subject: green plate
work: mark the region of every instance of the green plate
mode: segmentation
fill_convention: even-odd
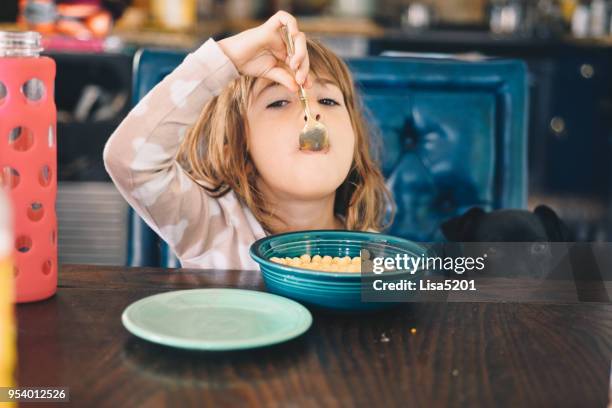
[[[296,337],[305,332],[312,323],[312,316],[305,307],[296,302],[280,296],[256,291],[233,289],[194,289],[161,293],[134,302],[125,309],[122,315],[122,323],[129,332],[148,341],[169,346],[187,349],[215,351],[245,349],[276,344]]]

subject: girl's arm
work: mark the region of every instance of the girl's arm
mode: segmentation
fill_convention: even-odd
[[[194,254],[185,253],[195,244],[189,239],[205,242],[209,228],[210,206],[214,206],[213,213],[218,213],[218,204],[206,195],[203,188],[189,178],[175,159],[180,143],[186,132],[196,121],[204,105],[233,79],[239,75],[234,65],[214,40],[210,39],[196,51],[188,56],[180,65],[145,96],[128,115],[107,141],[103,155],[106,170],[122,195],[147,224],[166,241],[181,258],[198,255],[202,248],[197,248]]]
[[[298,87],[296,80],[308,87],[310,83],[307,79],[309,65],[304,34],[299,32],[295,18],[285,12],[279,12],[263,24],[225,39],[218,43],[211,39],[190,55],[137,104],[107,141],[103,155],[106,170],[122,195],[147,224],[167,242],[181,260],[200,255],[209,248],[213,234],[227,227],[224,217],[230,218],[232,214],[222,213],[237,211],[238,202],[227,202],[226,196],[218,200],[210,198],[202,187],[193,181],[175,160],[181,141],[189,127],[195,123],[205,104],[240,74],[266,78],[280,83],[295,91]],[[295,44],[295,54],[289,59],[279,29],[283,25],[287,26]],[[295,71],[295,76],[283,66],[284,61]]]

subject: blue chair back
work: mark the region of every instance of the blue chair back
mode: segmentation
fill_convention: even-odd
[[[179,261],[169,247],[140,217],[130,206],[128,213],[127,266],[147,266],[180,267]],[[135,106],[150,90],[179,65],[186,56],[186,52],[141,49],[134,56],[132,104]]]
[[[477,62],[443,59],[399,58],[379,57],[350,60],[349,64],[364,103],[369,122],[382,137],[372,139],[382,143],[381,166],[397,205],[397,214],[388,233],[418,241],[437,241],[442,239],[439,227],[444,220],[461,214],[474,205],[489,210],[504,208],[525,208],[527,203],[527,98],[526,67],[522,62],[514,60],[488,60]]]
[[[472,206],[480,206],[487,210],[506,208],[525,208],[527,199],[527,72],[524,63],[514,60],[487,60],[476,62],[420,58],[375,57],[348,60],[373,133],[373,150],[378,151],[382,169],[397,205],[397,213],[387,233],[418,241],[437,241],[443,239],[438,227],[444,220],[459,215]],[[130,209],[128,260],[129,266],[153,266],[176,267],[179,263],[170,248]],[[185,53],[154,50],[141,50],[136,54],[134,68],[134,105],[184,59]]]

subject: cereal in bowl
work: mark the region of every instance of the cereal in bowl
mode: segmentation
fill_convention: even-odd
[[[305,254],[298,257],[291,258],[287,257],[283,258],[279,257],[274,257],[270,258],[270,261],[289,266],[313,270],[331,272],[348,272],[350,273],[361,272],[361,258],[358,256],[352,258],[348,256],[342,257],[332,257],[328,255],[322,256],[318,255],[310,256],[309,254]]]

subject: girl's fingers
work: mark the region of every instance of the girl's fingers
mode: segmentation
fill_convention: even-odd
[[[307,88],[311,88],[313,84],[314,80],[312,73],[309,72],[303,84],[303,87]]]
[[[298,86],[293,76],[285,69],[277,66],[272,68],[263,75],[263,77],[269,79],[282,85],[294,92],[298,92]]]
[[[304,83],[307,79],[309,72],[309,59],[307,54],[306,54],[298,66],[298,68],[295,74],[296,80],[298,83],[303,85]]]
[[[305,33],[300,32],[293,37],[294,47],[294,54],[291,58],[290,65],[289,63],[291,69],[296,70],[301,64],[304,58],[307,57],[306,40]]]
[[[278,48],[274,47],[271,47],[268,49],[277,60],[282,61],[288,61],[289,57],[285,48],[283,47]]]
[[[272,35],[278,35],[279,29],[283,26],[287,26],[289,30],[289,34],[293,37],[298,34],[299,30],[298,29],[297,20],[290,14],[284,11],[279,11],[264,23],[269,26],[272,31]]]
[[[293,40],[295,49],[296,36],[300,33],[298,28],[297,21],[291,14],[283,11],[279,11],[264,23],[267,39],[267,44],[270,49],[275,51],[272,53],[280,53],[281,49],[284,56],[278,59],[284,62],[290,67],[291,58],[287,58],[287,46],[285,42],[284,35],[282,31],[282,27],[287,27],[289,34]]]
[[[303,84],[307,77],[309,70],[309,59],[307,50],[307,46],[306,37],[304,33],[300,32],[295,38],[295,53],[291,60],[291,67],[296,73],[296,79],[298,83]]]
[[[307,78],[309,68],[308,65],[308,61],[306,60],[300,67],[296,73],[295,76],[295,81],[299,84],[304,85],[305,82]]]
[[[288,65],[295,74],[295,78],[292,85],[296,83],[303,84],[306,80],[309,70],[309,62],[307,48],[306,38],[305,34],[299,31],[297,21],[291,14],[280,10],[265,23],[271,31],[272,36],[270,50],[276,58]],[[286,26],[293,40],[294,48],[294,52],[293,56],[288,56],[286,50],[286,45],[282,39],[281,27]],[[286,71],[281,69],[284,73],[280,74],[278,70],[273,70],[278,75],[286,76]],[[281,45],[283,50],[276,48]],[[293,89],[291,85],[286,87]]]

